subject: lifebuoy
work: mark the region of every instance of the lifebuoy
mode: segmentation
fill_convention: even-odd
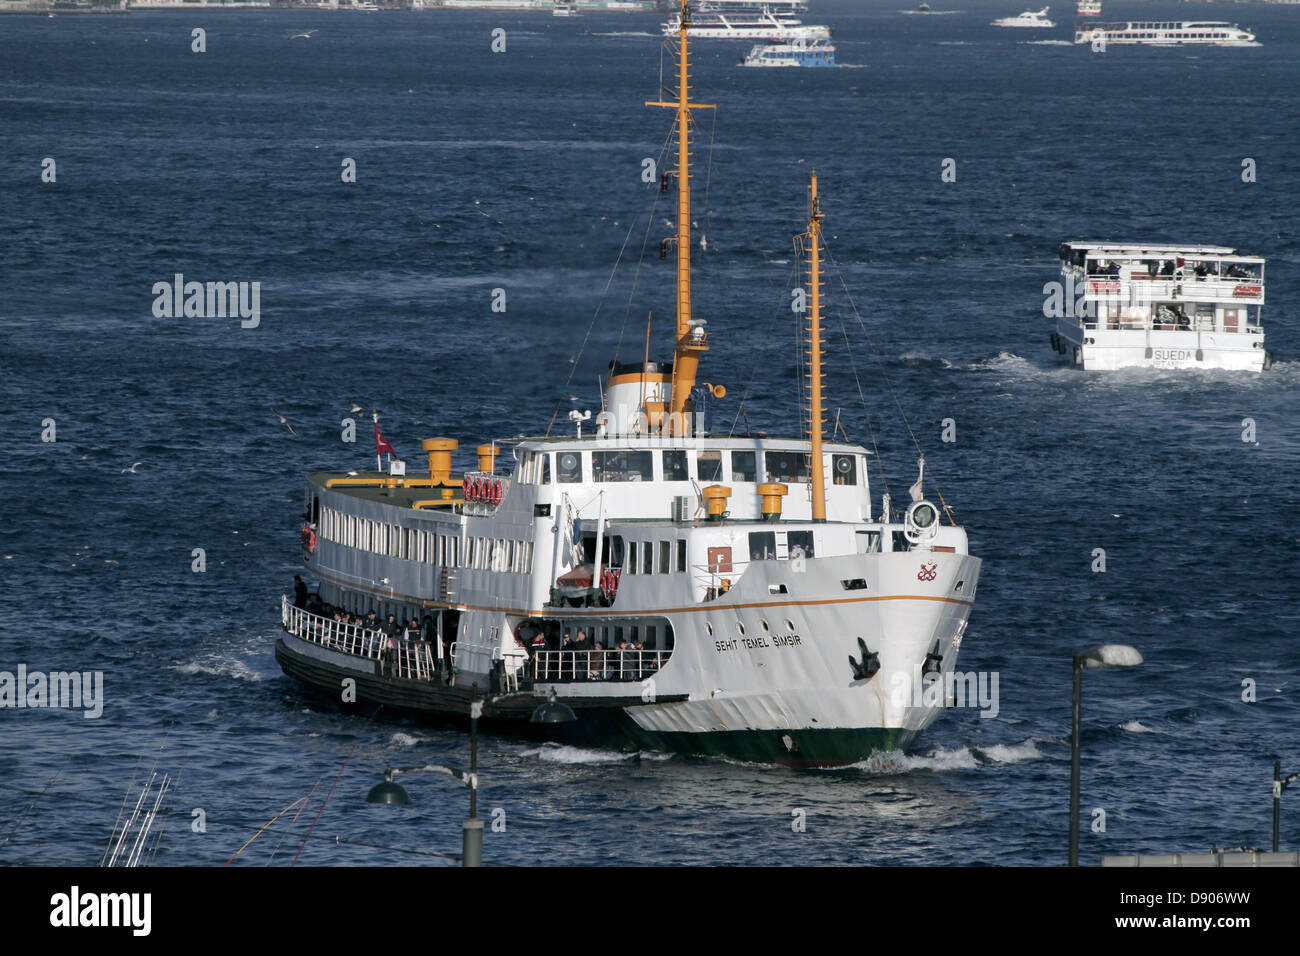
[[[601,577],[601,586],[603,594],[607,600],[612,600],[617,590],[620,577],[620,572],[606,567],[602,572]]]
[[[464,497],[469,501],[475,501],[478,497],[478,482],[476,478],[469,478],[465,487],[466,488]]]
[[[493,505],[499,505],[502,497],[502,483],[498,480],[494,480],[492,484],[491,495],[491,501]]]

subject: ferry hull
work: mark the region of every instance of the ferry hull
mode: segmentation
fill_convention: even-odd
[[[1066,358],[1085,371],[1111,371],[1129,368],[1148,368],[1177,370],[1196,369],[1214,369],[1261,372],[1269,366],[1270,360],[1259,335],[1185,331],[1107,330],[1090,331],[1086,336],[1077,325],[1061,321],[1056,330]]]
[[[859,762],[875,754],[907,750],[919,735],[921,729],[889,728],[786,729],[685,732],[650,731],[639,725],[630,712],[636,708],[619,701],[594,702],[578,708],[579,720],[563,724],[532,723],[529,719],[534,709],[546,699],[526,694],[485,711],[482,728],[527,739],[583,747],[655,751],[797,767],[842,766]],[[468,721],[471,692],[468,687],[432,687],[419,681],[401,682],[352,669],[339,662],[314,656],[308,643],[287,635],[275,646],[275,657],[285,674],[334,701],[342,710],[378,713],[408,714],[460,727]],[[344,680],[355,680],[355,700],[345,701],[341,692]]]

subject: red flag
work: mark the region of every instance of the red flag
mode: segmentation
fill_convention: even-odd
[[[391,444],[381,433],[376,422],[374,424],[376,447],[376,454],[379,455],[385,452],[393,456],[394,459],[400,460]]]

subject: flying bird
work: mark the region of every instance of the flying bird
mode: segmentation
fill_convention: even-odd
[[[350,411],[354,414],[358,414],[364,412],[365,410],[363,407],[354,402],[349,402]]]
[[[135,461],[130,468],[122,469],[121,473],[126,474],[126,473],[135,474],[137,473],[136,468],[141,464],[143,464],[143,461]]]
[[[290,39],[297,38],[311,38],[311,36],[319,30],[313,29],[302,33],[296,34],[291,36]]]
[[[286,426],[290,432],[296,436],[296,433],[289,421],[271,406],[271,411],[276,415],[280,422]]]

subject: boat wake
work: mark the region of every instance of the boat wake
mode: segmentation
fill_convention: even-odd
[[[1009,765],[1043,758],[1038,748],[1039,739],[1029,738],[1018,744],[1001,744],[978,747],[963,746],[952,750],[940,747],[927,754],[906,754],[899,751],[881,752],[843,769],[859,770],[870,774],[889,775],[902,774],[918,771],[943,772],[978,769],[982,766]]]
[[[632,762],[642,760],[666,760],[671,758],[672,754],[653,752],[623,752],[610,750],[592,749],[568,745],[548,743],[539,748],[524,751],[522,756],[535,757],[540,761],[546,763],[585,765],[595,765]]]
[[[1022,45],[1068,46],[1075,46],[1073,42],[1065,40],[1031,40],[1029,41],[1020,41]]]
[[[263,675],[258,673],[241,660],[224,659],[213,655],[180,665],[175,668],[181,673],[188,675],[203,675],[232,678],[238,680],[257,682],[265,679]]]

